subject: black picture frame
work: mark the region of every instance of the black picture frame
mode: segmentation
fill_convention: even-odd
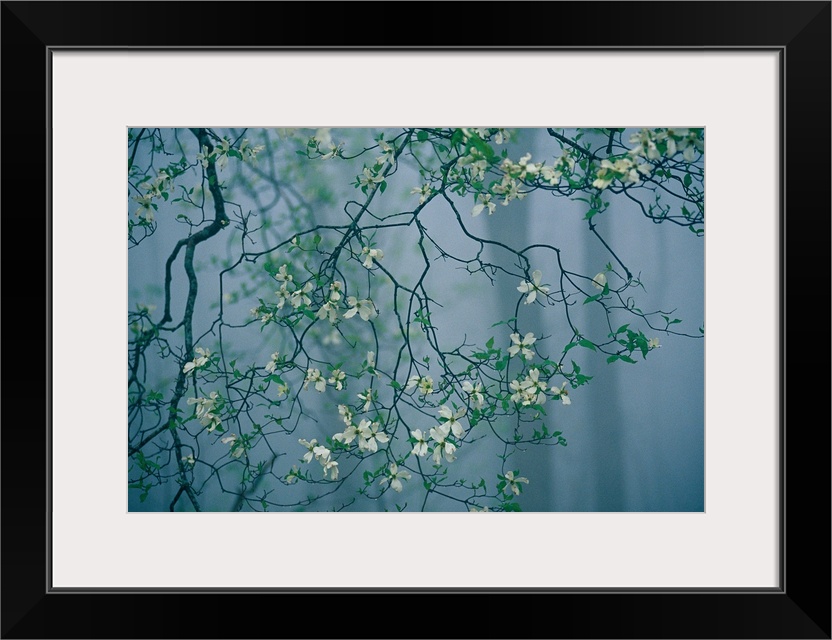
[[[829,328],[830,202],[830,2],[677,2],[397,3],[394,13],[390,4],[254,2],[3,2],[0,17],[2,52],[2,303],[2,429],[0,437],[2,509],[0,634],[4,638],[197,637],[370,637],[459,635],[434,606],[455,613],[466,636],[616,638],[830,638],[830,457],[829,382],[826,344],[820,345],[816,327]],[[60,49],[121,49],[130,48],[432,48],[476,50],[546,48],[777,50],[781,65],[781,105],[780,332],[781,538],[780,587],[754,590],[469,590],[299,591],[231,590],[58,592],[51,587],[48,549],[50,467],[48,440],[53,409],[49,403],[49,344],[51,309],[49,305],[50,205],[49,89],[51,52]],[[373,613],[361,627],[348,613],[369,605]],[[311,25],[323,15],[336,27],[330,35]],[[401,13],[414,17],[404,30],[389,27]],[[293,17],[291,30],[273,22],[276,13]],[[89,411],[80,407],[77,428],[82,431]],[[492,28],[462,28],[475,22]]]

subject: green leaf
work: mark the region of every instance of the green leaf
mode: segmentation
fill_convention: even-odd
[[[568,352],[571,349],[579,345],[577,344],[579,343],[571,342],[565,346],[563,352],[564,353]]]
[[[691,175],[688,173],[685,175],[683,180],[685,187],[690,187],[692,183],[692,179]]]
[[[402,385],[395,380],[391,380],[390,385],[392,387],[395,389],[400,390],[402,389]]]
[[[380,192],[383,193],[384,193],[387,187],[387,183],[386,180],[383,180],[380,184]]]
[[[588,297],[587,297],[583,303],[584,305],[598,300],[603,296],[603,293],[592,296]]]
[[[591,350],[596,351],[596,348],[594,344],[590,341],[585,339],[580,339],[582,340],[579,340],[578,344],[583,347]]]
[[[421,130],[417,132],[417,139],[419,142],[423,142],[427,141],[428,137],[428,132],[423,130]]]
[[[620,355],[619,357],[622,361],[633,364],[636,364],[636,361],[630,357],[626,355]]]
[[[487,350],[488,349],[492,349],[494,344],[494,337],[491,337],[486,343]]]

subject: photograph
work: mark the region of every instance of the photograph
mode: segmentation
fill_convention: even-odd
[[[130,127],[126,130],[128,277],[128,502],[130,511],[221,512],[704,512],[705,127],[689,126],[567,128],[501,127],[394,128]]]

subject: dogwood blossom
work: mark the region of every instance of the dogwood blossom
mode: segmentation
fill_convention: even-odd
[[[270,355],[270,360],[265,367],[265,371],[271,374],[275,372],[279,356],[279,352],[275,352]]]
[[[219,395],[216,391],[212,391],[207,398],[201,397],[196,397],[188,398],[187,403],[189,405],[197,404],[196,411],[196,417],[201,418],[204,414],[213,410]]]
[[[372,269],[374,265],[374,261],[381,261],[384,257],[383,250],[364,246],[362,249],[361,255],[366,256],[362,264],[366,269]]]
[[[277,297],[277,304],[276,302],[277,309],[282,309],[287,301],[291,301],[292,292],[287,289],[287,283],[284,283],[279,289],[274,292]],[[262,315],[261,320],[262,322]]]
[[[381,138],[378,142],[382,154],[376,158],[376,163],[381,164],[388,163],[392,165],[394,161],[396,149]]]
[[[472,210],[472,216],[475,217],[479,215],[486,207],[489,215],[492,215],[496,209],[496,203],[491,202],[492,194],[481,194],[483,193],[477,195],[477,202]]]
[[[423,376],[417,374],[410,377],[406,386],[405,390],[409,390],[417,387],[419,391],[422,395],[428,395],[434,392],[433,386],[434,382],[431,376],[427,375]]]
[[[431,438],[435,443],[432,457],[435,464],[437,465],[441,463],[441,458],[443,454],[447,462],[453,462],[456,458],[454,454],[456,450],[456,446],[452,442],[448,440],[450,433],[450,427],[445,424],[430,428],[430,434]]]
[[[315,368],[308,368],[303,387],[304,389],[308,388],[309,383],[314,383],[315,389],[319,392],[324,393],[326,386],[326,380],[319,369]]]
[[[419,429],[415,429],[410,432],[412,438],[416,440],[412,450],[413,454],[420,457],[427,455],[428,447],[427,434],[425,434]]]
[[[350,407],[342,404],[338,406],[339,414],[346,425],[350,425],[354,416],[354,413]]]
[[[327,479],[327,474],[329,471],[331,480],[337,480],[339,475],[339,471],[338,462],[329,458],[321,462],[323,473],[323,477]]]
[[[307,294],[314,288],[313,282],[309,281],[303,287],[296,290],[290,295],[289,301],[293,308],[297,309],[303,305],[309,305],[311,301]]]
[[[420,195],[419,202],[420,205],[424,204],[430,196],[432,192],[432,188],[429,184],[425,184],[420,187],[415,187],[411,189],[410,194],[413,195]]]
[[[378,443],[387,443],[390,437],[384,432],[379,430],[380,426],[378,422],[372,422],[367,419],[362,419],[358,426],[359,438],[358,445],[360,450],[374,452],[378,451]]]
[[[274,277],[277,281],[282,282],[288,283],[293,281],[293,276],[287,272],[288,264],[284,264],[279,267],[278,271]]]
[[[529,479],[521,476],[515,477],[513,471],[507,471],[504,477],[507,487],[516,495],[520,495],[521,489],[519,483],[529,484]]]
[[[510,338],[513,344],[508,347],[508,352],[511,357],[515,357],[519,352],[524,359],[529,359],[533,357],[534,353],[530,348],[537,340],[532,332],[528,332],[521,340],[519,333],[514,333],[510,334]]]
[[[569,393],[567,389],[567,382],[564,382],[561,387],[553,386],[551,389],[551,391],[556,398],[560,398],[563,405],[571,405],[571,400],[569,397]]]
[[[531,304],[536,298],[537,294],[546,295],[549,291],[549,287],[541,285],[542,273],[540,270],[535,270],[532,275],[532,281],[527,281],[523,280],[517,288],[519,292],[528,294],[524,304]]]
[[[343,288],[343,283],[339,281],[335,280],[329,286],[329,299],[332,303],[339,301],[342,297],[341,292]]]
[[[342,370],[338,369],[331,370],[331,376],[328,381],[330,385],[334,385],[336,390],[340,391],[345,387],[343,382],[346,378],[346,374]]]
[[[546,400],[547,383],[539,379],[539,370],[533,367],[524,378],[513,380],[510,384],[510,389],[514,392],[511,397],[511,401],[527,406],[535,404],[540,405],[544,404]]]
[[[376,185],[384,180],[384,176],[380,174],[374,174],[369,168],[365,167],[363,170],[363,177],[360,175],[358,181],[360,186],[370,190],[375,189]]]
[[[183,368],[183,372],[187,374],[194,369],[203,367],[208,364],[211,353],[209,350],[197,347],[193,350],[198,354],[192,361],[186,363]]]
[[[316,317],[319,319],[328,319],[330,323],[334,325],[338,319],[338,312],[337,305],[330,300],[323,304],[320,309],[316,313]]]
[[[240,458],[245,451],[245,447],[242,442],[238,440],[238,435],[233,433],[228,436],[221,439],[221,443],[230,445],[231,451],[231,455],[236,458]]]
[[[481,408],[484,403],[484,397],[482,391],[482,384],[478,383],[475,386],[472,382],[465,380],[462,385],[463,390],[468,394],[469,401],[474,408]]]
[[[378,315],[378,312],[372,300],[370,299],[359,300],[353,296],[349,296],[347,299],[347,303],[350,308],[344,313],[343,317],[346,319],[352,318],[357,313],[363,320],[368,321]]]
[[[461,439],[465,437],[465,429],[459,421],[459,418],[463,417],[466,413],[466,409],[463,407],[455,412],[446,405],[442,405],[438,411],[440,418],[445,418],[444,426],[449,428],[456,438]]]
[[[357,394],[358,398],[364,401],[363,411],[365,412],[369,411],[369,410],[374,398],[374,393],[372,388],[368,388],[363,394],[361,393]]]
[[[600,272],[593,277],[592,283],[595,288],[599,290],[603,290],[607,284],[607,278],[604,272]]]
[[[397,464],[394,462],[390,462],[388,469],[388,475],[382,478],[380,482],[382,486],[387,484],[388,480],[393,490],[399,493],[403,490],[403,486],[401,480],[408,480],[413,476],[405,469],[399,469]]]
[[[188,455],[181,458],[183,462],[192,466],[196,465],[195,464],[195,459],[192,453]]]
[[[659,343],[659,337],[656,337],[648,339],[648,347],[649,349],[660,348],[661,346]]]

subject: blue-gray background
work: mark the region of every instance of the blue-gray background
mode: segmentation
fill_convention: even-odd
[[[521,474],[532,479],[519,500],[524,511],[704,511],[704,340],[657,334],[662,346],[636,365],[606,363],[603,355],[578,348],[583,372],[593,376],[591,383],[572,392],[572,405],[566,408],[551,399],[550,417],[568,440],[568,447],[531,447],[522,456]],[[645,310],[674,310],[673,317],[684,319],[680,327],[695,335],[704,320],[704,240],[683,227],[651,223],[630,203],[611,197],[612,206],[596,219],[599,230],[646,288],[637,292],[638,306]],[[585,204],[540,193],[465,222],[472,231],[519,247],[543,241],[560,247],[568,268],[592,276],[612,259],[599,241],[586,231]],[[481,342],[495,334],[498,345],[508,346],[508,330],[489,328],[493,322],[514,316],[518,282],[507,280],[493,287],[451,264],[431,271],[430,284],[439,300],[452,300],[433,319],[447,345],[458,343],[464,334]],[[129,252],[129,307],[134,310],[137,303],[157,305],[153,318],[160,319],[164,262],[185,230],[159,207],[157,234]],[[231,242],[215,238],[199,247],[197,262],[202,269],[196,317],[194,335],[205,332],[215,314],[219,293],[218,266],[212,264],[211,254],[228,258]],[[329,162],[317,170],[335,193],[332,205],[315,212],[316,222],[344,221],[338,196],[357,196],[350,184],[361,170],[348,163]],[[547,308],[531,305],[521,310],[521,330],[553,335],[552,344],[563,344],[570,336]],[[543,129],[519,130],[510,155],[515,160],[528,150],[534,162],[550,159],[557,151]],[[448,208],[437,202],[423,211],[424,226],[441,236],[445,248],[460,255],[470,253],[471,245],[459,234],[441,234]],[[178,487],[172,482],[153,490],[146,501],[140,504],[137,491],[129,491],[129,510],[166,511]],[[415,205],[409,190],[422,183],[416,171],[403,166],[390,182],[385,198],[401,198],[402,207]],[[403,233],[384,240],[387,263],[395,256],[397,272],[406,271],[409,260],[415,266],[419,258]],[[274,348],[258,331],[235,337],[237,349],[250,351],[262,367]],[[584,333],[605,335],[602,316],[594,316],[585,309],[576,309],[576,323]],[[257,299],[249,297],[225,308],[242,322]],[[557,272],[550,253],[531,256],[533,266],[552,276]],[[174,300],[184,301],[185,281],[180,265],[174,272]],[[225,495],[208,510],[230,510],[232,500]],[[149,379],[170,380],[175,370],[149,372]],[[393,497],[364,508],[393,510]],[[264,204],[243,201],[234,193],[241,208],[263,208]],[[174,318],[181,317],[181,305],[174,305]],[[290,464],[304,453],[301,447]],[[246,135],[258,141],[251,129]],[[335,128],[332,139],[341,137]]]

